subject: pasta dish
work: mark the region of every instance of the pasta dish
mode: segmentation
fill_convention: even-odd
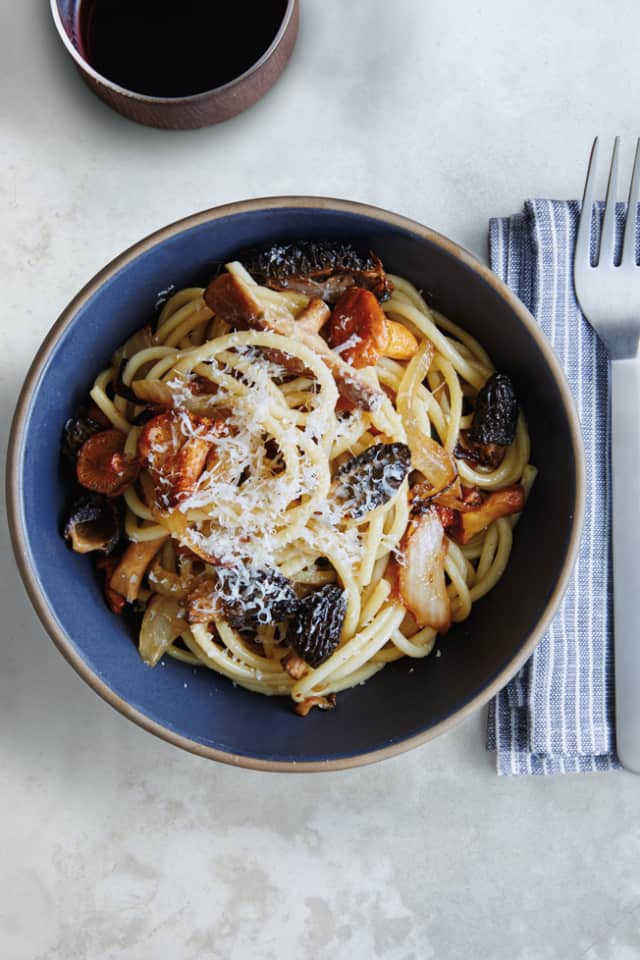
[[[469,616],[473,605],[497,584],[508,562],[514,528],[535,477],[526,423],[508,376],[496,372],[481,343],[430,306],[409,281],[388,273],[373,252],[363,257],[346,243],[304,242],[276,245],[227,264],[207,286],[178,290],[165,302],[154,326],[143,326],[120,347],[96,379],[85,408],[65,425],[63,449],[77,486],[63,532],[72,549],[95,555],[110,609],[136,616],[140,656],[153,667],[165,656],[212,669],[254,692],[291,697],[299,714],[333,707],[338,692],[362,683],[393,660],[428,656],[438,635]]]

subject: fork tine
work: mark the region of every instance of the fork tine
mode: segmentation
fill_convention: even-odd
[[[628,199],[627,213],[624,236],[622,259],[621,263],[625,266],[636,266],[636,232],[638,215],[637,210],[640,197],[640,137],[637,142],[632,176]]]
[[[614,263],[614,257],[616,226],[616,203],[618,184],[618,172],[619,168],[618,157],[619,137],[615,137],[611,161],[607,191],[605,212],[604,216],[598,265],[602,264],[606,266]]]
[[[575,264],[591,266],[590,246],[592,215],[598,154],[598,137],[596,137],[592,146],[584,192],[576,240],[575,259]]]

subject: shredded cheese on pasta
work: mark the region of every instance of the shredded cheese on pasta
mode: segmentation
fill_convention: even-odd
[[[291,337],[263,331],[234,331],[205,304],[201,287],[177,291],[163,306],[153,344],[133,352],[120,374],[126,387],[143,379],[168,393],[184,439],[203,437],[188,412],[226,421],[225,433],[203,438],[214,443],[215,456],[174,510],[159,510],[142,478],[125,492],[127,536],[131,542],[158,541],[164,543],[147,573],[146,597],[164,597],[164,654],[215,670],[240,685],[263,694],[288,695],[297,701],[326,696],[364,682],[387,664],[402,657],[422,658],[432,651],[437,631],[417,625],[385,574],[391,561],[402,563],[401,543],[410,523],[410,488],[408,480],[354,516],[353,504],[336,494],[335,475],[340,464],[379,443],[407,443],[407,429],[417,429],[453,454],[460,431],[470,425],[470,414],[464,414],[464,397],[476,394],[494,370],[488,355],[474,338],[430,307],[411,283],[393,275],[394,294],[384,306],[386,317],[404,325],[419,341],[418,353],[407,362],[381,357],[376,366],[359,372],[386,393],[377,410],[336,413],[338,390],[328,366],[307,346]],[[347,609],[339,645],[326,661],[295,678],[286,669],[287,648],[283,628],[257,612],[255,633],[250,639],[229,624],[213,603],[210,622],[188,623],[181,605],[193,579],[193,569],[183,561],[185,546],[209,563],[275,569],[303,593],[334,582],[346,592]],[[473,604],[491,590],[503,573],[511,550],[513,517],[501,517],[464,547],[447,537],[445,558],[446,588],[453,622],[468,618]],[[491,493],[520,482],[529,491],[535,475],[524,417],[520,414],[515,438],[497,469],[479,468],[457,459],[458,474],[463,483]],[[142,428],[134,423],[144,407],[113,393],[112,386],[119,372],[113,366],[98,375],[90,396],[114,427],[126,434],[125,453],[135,457]],[[271,311],[293,320],[309,301],[302,295],[261,288],[239,263],[227,268],[251,288],[252,294]],[[249,576],[232,586],[234,604],[250,595],[254,604],[262,601]],[[299,361],[305,373],[292,377],[276,359],[284,354]],[[194,377],[208,385],[209,392],[193,393]],[[354,333],[337,351],[356,346],[360,338]],[[166,452],[160,445],[153,453],[161,458]]]

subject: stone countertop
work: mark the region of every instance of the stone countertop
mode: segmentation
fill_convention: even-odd
[[[371,767],[322,775],[281,776],[234,769],[185,754],[143,732],[107,706],[70,670],[43,632],[22,590],[3,527],[1,560],[0,777],[3,813],[0,828],[0,956],[5,960],[256,960],[297,956],[298,960],[417,960],[489,957],[493,960],[640,959],[640,781],[625,773],[537,779],[499,779],[484,748],[484,714],[422,748]],[[137,127],[104,107],[81,83],[55,34],[44,0],[0,1],[0,261],[2,265],[0,384],[4,434],[25,372],[45,332],[74,293],[112,257],[148,233],[191,212],[231,200],[271,194],[320,194],[368,201],[425,222],[486,258],[487,219],[519,210],[525,196],[574,197],[581,191],[592,136],[624,135],[629,157],[638,123],[640,6],[633,0],[617,0],[615,13],[598,0],[457,0],[302,0],[301,34],[291,63],[272,91],[250,111],[221,126],[184,134]]]

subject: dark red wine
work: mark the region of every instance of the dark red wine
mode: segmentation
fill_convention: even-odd
[[[286,7],[285,0],[172,0],[86,0],[80,8],[82,38],[85,57],[98,73],[125,88],[144,95],[162,97],[181,97],[204,92],[220,86],[238,77],[253,65],[269,47],[281,25]]]

